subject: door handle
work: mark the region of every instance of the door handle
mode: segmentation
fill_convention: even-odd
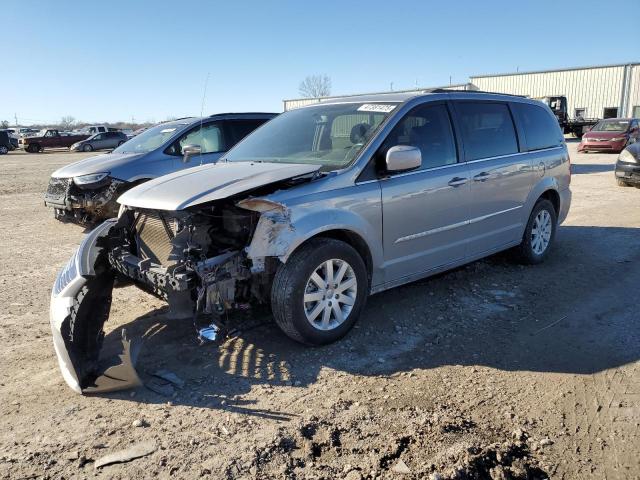
[[[467,178],[457,177],[453,177],[448,183],[449,186],[457,187],[466,184],[468,180]]]
[[[478,181],[482,182],[487,180],[491,178],[492,176],[490,173],[486,172],[481,172],[480,174],[476,175],[473,177],[474,181]]]

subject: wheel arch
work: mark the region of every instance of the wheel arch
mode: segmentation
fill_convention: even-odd
[[[317,238],[329,238],[341,241],[348,244],[356,250],[363,260],[367,269],[369,283],[371,283],[371,279],[373,270],[373,260],[371,251],[367,242],[363,239],[361,235],[352,230],[341,228],[335,228],[337,229],[324,230],[308,238],[296,246],[291,252],[291,255],[293,253],[311,240]]]
[[[541,199],[546,199],[550,201],[554,207],[556,215],[558,217],[560,213],[561,201],[559,193],[554,189],[547,189],[540,195],[536,201],[536,203]]]

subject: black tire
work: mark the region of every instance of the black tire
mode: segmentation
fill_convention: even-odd
[[[345,242],[328,238],[316,238],[310,240],[291,255],[287,262],[279,266],[272,285],[271,296],[271,306],[275,321],[285,334],[294,340],[307,345],[324,345],[340,339],[351,329],[359,317],[365,305],[368,292],[368,277],[365,263],[357,251]],[[344,322],[330,330],[321,330],[313,326],[306,316],[303,300],[308,279],[319,266],[331,259],[346,261],[352,268],[357,283],[355,301],[351,310]]]
[[[617,185],[623,187],[630,187],[631,185],[625,181],[619,178],[616,178]]]
[[[68,350],[82,387],[87,386],[85,382],[91,379],[98,366],[99,353],[103,343],[104,335],[103,326],[109,315],[112,298],[112,293],[114,277],[110,271],[89,279],[76,296],[70,315],[68,324],[69,332],[62,332],[68,339]]]
[[[541,263],[546,259],[553,244],[555,238],[557,227],[557,213],[552,203],[546,199],[539,199],[535,205],[532,211],[526,226],[521,243],[515,250],[518,260],[522,263],[532,265]],[[551,231],[550,238],[546,247],[541,253],[536,253],[532,245],[532,232],[536,218],[545,209],[550,216],[551,224]]]
[[[87,144],[82,147],[83,152],[89,152],[93,151],[93,147],[89,144]]]
[[[6,146],[2,145],[4,146],[0,146],[0,155],[4,155],[8,153],[9,151],[9,150]]]
[[[38,153],[40,150],[40,146],[36,144],[29,144],[26,149],[28,153]]]

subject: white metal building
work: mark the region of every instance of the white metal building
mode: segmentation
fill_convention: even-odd
[[[552,70],[471,76],[470,83],[433,88],[475,90],[522,95],[535,98],[557,96],[566,96],[569,117],[598,118],[623,117],[640,117],[640,63],[621,64],[571,68]],[[354,95],[323,97],[322,99],[311,98],[284,100],[284,111],[289,110],[313,103]],[[405,92],[429,90],[422,88],[402,91]]]
[[[552,70],[473,76],[469,80],[481,90],[502,93],[506,93],[534,97],[567,96],[568,111],[569,117],[599,118],[622,117],[640,117],[640,63],[609,65]]]

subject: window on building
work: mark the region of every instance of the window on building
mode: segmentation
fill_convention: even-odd
[[[507,105],[501,103],[479,102],[458,102],[456,108],[460,121],[465,150],[466,160],[473,160],[516,153],[518,152],[518,143],[512,118]]]
[[[618,116],[618,108],[616,107],[605,107],[603,111],[603,118],[607,119],[608,118],[617,118]]]
[[[574,117],[578,119],[579,118],[586,118],[586,108],[575,108],[574,113]]]
[[[385,140],[380,151],[385,152],[390,148],[397,145],[409,145],[417,147],[421,150],[422,160],[421,170],[433,168],[457,163],[457,154],[450,120],[447,108],[443,105],[423,105],[412,110],[396,125]]]
[[[512,107],[519,119],[524,131],[528,151],[537,150],[555,147],[562,144],[563,137],[558,124],[556,117],[551,115],[548,111],[535,105],[518,103],[513,103]]]

